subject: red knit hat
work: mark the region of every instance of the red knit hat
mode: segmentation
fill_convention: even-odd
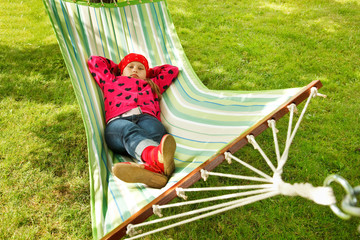
[[[149,69],[148,61],[147,60],[143,55],[132,53],[131,53],[127,55],[120,61],[119,65],[120,73],[122,74],[124,69],[130,62],[134,62],[134,61],[142,63],[145,67],[146,72],[146,76],[148,77]]]

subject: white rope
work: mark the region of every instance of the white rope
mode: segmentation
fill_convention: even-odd
[[[208,211],[214,209],[219,209],[208,213],[195,217],[178,222],[173,224],[144,233],[131,238],[127,238],[127,240],[136,239],[152,234],[172,228],[198,220],[204,218],[214,215],[236,208],[258,201],[278,195],[278,192],[270,192],[246,198],[238,200],[232,201],[228,203],[221,204],[209,207],[207,207],[205,211]],[[141,224],[133,225],[128,225],[128,229],[127,234],[136,233],[135,228],[142,226],[148,225],[146,222]],[[164,221],[171,219],[182,217],[185,214],[180,214],[169,217],[160,219],[152,221],[152,223]],[[197,212],[192,214],[198,213],[198,209],[190,212]]]
[[[254,148],[254,149],[258,150],[263,157],[265,161],[266,161],[268,165],[272,170],[274,173],[276,170],[276,169],[270,160],[266,155],[264,152],[261,148],[256,141],[254,136],[252,135],[247,135],[248,142],[252,144]]]
[[[241,190],[248,189],[267,188],[272,188],[273,186],[273,184],[261,184],[257,185],[249,185],[231,186],[212,187],[196,188],[184,188],[183,191],[186,192],[192,192],[205,191],[209,191],[228,190]],[[181,189],[183,188],[179,188],[177,189]]]
[[[224,154],[226,159],[232,159],[236,161],[244,166],[248,168],[256,173],[257,173],[267,179],[270,180],[273,178],[271,177],[258,169],[250,165],[236,157],[229,152],[225,152]],[[229,163],[229,160],[228,161]]]
[[[314,89],[314,91],[313,89],[314,93],[313,97],[319,96],[320,97],[326,98],[327,96],[318,92],[318,89],[315,87],[311,88]]]
[[[276,128],[276,121],[273,119],[269,120],[268,119],[268,124],[269,126],[272,130],[274,141],[275,152],[276,154],[278,164],[280,160],[281,155],[280,157],[279,143],[278,145],[277,133],[280,131],[277,129]]]
[[[277,185],[279,193],[283,195],[292,196],[300,196],[307,199],[311,200],[318,204],[323,205],[331,205],[337,202],[331,187],[314,187],[312,184],[308,183],[298,183],[292,184],[286,183],[281,180],[276,183],[273,184]]]
[[[231,178],[238,179],[249,180],[253,181],[268,182],[273,182],[271,181],[273,180],[269,179],[254,177],[240,175],[228,174],[219,173],[215,172],[210,172],[206,170],[202,169],[201,172],[201,176],[203,177],[204,181],[206,181],[209,175],[216,176]]]
[[[170,204],[164,205],[153,205],[153,212],[160,217],[162,217],[161,210],[161,209],[165,209],[170,208],[183,206],[200,203],[214,201],[222,200],[239,197],[247,196],[252,195],[269,192],[270,191],[274,191],[274,189],[259,189],[261,190],[256,190],[243,192],[237,193],[229,194],[218,196],[201,199],[183,202]]]
[[[262,196],[262,195],[271,193],[277,195],[280,193],[277,190],[271,191],[270,190],[265,193],[246,198],[234,200],[232,201],[219,204],[194,210],[187,212],[182,213],[166,217],[157,219],[150,221],[132,225],[132,228],[136,228],[153,224],[170,220],[184,217],[196,214],[213,210],[220,208],[222,208],[239,203],[240,202],[244,201],[244,199],[248,200],[251,199],[257,199],[257,196]]]
[[[185,200],[187,200],[187,196],[185,195],[185,191],[184,190],[186,189],[180,188],[176,188],[175,191],[176,189],[177,196],[178,196],[184,199]]]
[[[278,162],[277,173],[281,175],[283,170],[282,170],[287,160],[288,156],[288,151],[291,145],[291,139],[292,127],[294,112],[298,114],[298,110],[295,104],[293,103],[286,107],[289,109],[289,112],[290,113],[288,125],[287,135],[285,143],[285,150],[284,148],[283,154]],[[307,98],[310,99],[310,98],[311,97]]]
[[[293,103],[286,107],[290,110],[289,111],[290,114],[289,119],[288,128],[286,140],[286,144],[284,145],[288,145],[291,137],[292,127],[293,120],[294,114],[295,112],[297,115],[298,111],[298,108],[297,110],[296,104]]]
[[[177,196],[182,198],[185,200],[187,200],[187,195],[186,197],[185,192],[193,192],[210,191],[229,190],[241,190],[250,189],[269,188],[273,188],[273,184],[260,184],[256,185],[251,185],[231,186],[214,187],[196,188],[176,188],[176,190]]]
[[[311,87],[311,92],[308,98],[296,124],[292,132],[291,131],[292,117],[292,112],[296,110],[292,107],[290,107],[290,115],[288,132],[288,136],[286,142],[285,148],[282,156],[278,165],[277,171],[281,173],[284,166],[288,158],[289,150],[296,133],[302,120],[310,102],[313,97],[316,96],[317,92],[317,90],[314,86],[312,89]]]

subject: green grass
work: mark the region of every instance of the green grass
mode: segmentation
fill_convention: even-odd
[[[345,178],[354,186],[360,185],[359,175],[360,159],[360,90],[360,13],[360,2],[355,0],[293,1],[276,1],[264,0],[246,1],[230,0],[226,1],[212,0],[204,1],[168,0],[170,12],[185,51],[197,74],[209,88],[232,90],[253,90],[286,88],[303,86],[316,79],[320,79],[325,86],[319,91],[329,96],[325,99],[315,97],[296,137],[283,176],[284,180],[291,183],[307,181],[318,187],[329,174],[337,173]],[[90,205],[86,137],[77,102],[52,28],[41,1],[30,0],[17,2],[2,0],[0,4],[0,217],[0,239],[91,239]],[[358,239],[360,235],[355,231],[360,222],[358,217],[345,222],[335,216],[330,209],[299,197],[289,197],[279,196],[200,221],[151,236],[146,239]],[[238,156],[260,167],[265,167],[258,154],[249,145],[239,151]],[[266,131],[256,139],[263,145],[272,141],[270,132]],[[240,172],[244,170],[223,164],[216,171]],[[195,186],[206,186],[224,181],[211,177],[207,182],[198,182]],[[283,136],[286,131],[286,116],[277,124]],[[337,195],[341,196],[344,190],[334,185]],[[271,144],[264,147],[268,153],[272,148]],[[192,194],[189,198],[198,198],[201,194]]]

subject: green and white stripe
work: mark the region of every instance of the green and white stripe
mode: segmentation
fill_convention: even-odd
[[[166,2],[159,0],[150,1],[144,0],[140,3],[136,1],[118,3],[117,7],[112,4],[93,4],[89,5],[84,1],[44,0],[45,5],[52,23],[81,108],[88,141],[93,232],[95,240],[102,237],[162,193],[232,141],[242,133],[272,112],[300,90],[292,89],[253,92],[237,91],[218,91],[208,90],[197,77],[185,55],[168,12]],[[179,67],[181,71],[177,80],[166,92],[161,103],[163,123],[175,137],[178,144],[176,155],[176,171],[166,187],[161,190],[149,189],[140,184],[125,184],[111,175],[111,168],[115,161],[130,161],[125,157],[115,156],[107,149],[103,134],[105,125],[102,95],[92,78],[87,67],[87,60],[90,55],[100,55],[118,62],[131,51],[145,55],[152,66],[168,63]]]

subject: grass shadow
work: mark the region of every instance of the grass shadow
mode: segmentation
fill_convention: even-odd
[[[59,48],[57,44],[42,45],[37,47],[30,45],[26,47],[9,46],[0,44],[0,100],[9,97],[16,101],[25,100],[34,101],[38,103],[51,103],[59,105],[74,103],[75,97],[69,78],[66,67]]]

